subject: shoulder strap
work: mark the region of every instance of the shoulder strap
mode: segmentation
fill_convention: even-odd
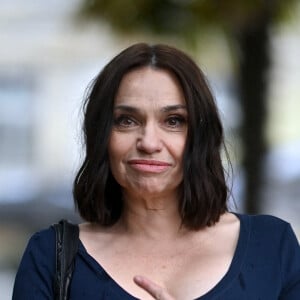
[[[79,237],[79,230],[78,225],[75,225],[65,220],[61,220],[59,223],[52,225],[54,227],[56,234],[56,272],[54,280],[54,300],[68,300],[68,288],[71,280],[74,267],[74,259],[76,255],[78,247]]]

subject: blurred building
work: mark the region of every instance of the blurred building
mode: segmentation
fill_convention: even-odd
[[[71,191],[74,174],[80,160],[81,144],[80,119],[82,102],[85,90],[88,84],[99,71],[105,62],[112,57],[116,42],[106,26],[98,27],[89,24],[85,25],[76,21],[74,16],[80,3],[78,0],[62,1],[57,0],[45,1],[2,0],[0,8],[0,135],[0,279],[1,300],[11,299],[11,287],[14,273],[28,238],[35,230],[47,226],[63,217],[73,220],[79,219],[74,212]]]
[[[35,208],[42,202],[57,206],[58,210],[66,208],[72,209],[71,186],[73,177],[80,158],[80,150],[81,138],[80,125],[81,107],[85,89],[91,80],[101,68],[105,60],[112,56],[112,50],[115,46],[113,39],[105,26],[96,28],[76,21],[75,14],[80,2],[76,0],[62,2],[57,0],[46,2],[11,0],[1,1],[0,18],[0,37],[1,41],[0,70],[0,96],[1,102],[0,123],[0,203],[5,213],[1,218],[12,218],[18,207],[30,207],[31,202]],[[8,215],[8,209],[12,207],[12,213]],[[42,217],[37,215],[30,218]]]

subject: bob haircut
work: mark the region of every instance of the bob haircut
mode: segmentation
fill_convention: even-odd
[[[145,43],[137,43],[124,50],[110,61],[93,81],[91,85],[84,103],[84,119],[83,126],[85,147],[85,158],[74,180],[73,192],[75,204],[82,218],[87,221],[105,226],[110,226],[117,222],[122,213],[123,206],[121,188],[112,175],[110,169],[107,149],[113,122],[113,112],[115,96],[123,76],[134,69],[147,66],[170,71],[176,76],[184,92],[188,115],[188,131],[183,160],[183,179],[180,190],[178,210],[182,219],[182,225],[195,230],[215,224],[219,219],[220,215],[227,211],[227,203],[228,191],[225,180],[225,175],[220,154],[223,143],[223,130],[216,105],[205,76],[196,64],[188,55],[177,49],[166,45],[149,45]]]

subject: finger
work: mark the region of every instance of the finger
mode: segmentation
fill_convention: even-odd
[[[166,290],[150,280],[143,276],[136,276],[133,278],[135,283],[149,293],[154,299],[161,300],[175,300]]]

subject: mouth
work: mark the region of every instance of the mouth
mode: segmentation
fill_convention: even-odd
[[[128,163],[133,169],[144,172],[153,173],[159,173],[163,172],[168,169],[171,165],[172,164],[163,161],[151,160],[145,160],[136,159],[132,160],[129,160]]]

